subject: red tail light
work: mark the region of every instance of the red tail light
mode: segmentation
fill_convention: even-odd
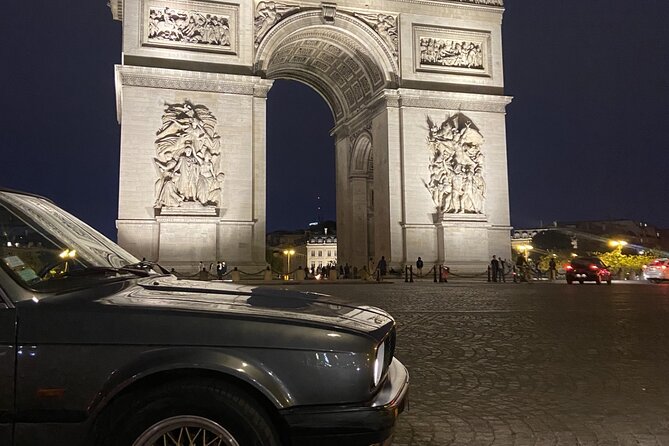
[[[592,270],[597,270],[599,269],[596,265],[592,264],[588,266],[590,267],[589,268]]]
[[[565,270],[569,271],[573,270],[573,267],[570,265],[566,265],[565,268]]]

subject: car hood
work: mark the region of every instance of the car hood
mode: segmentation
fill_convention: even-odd
[[[138,285],[122,293],[118,293],[98,300],[101,304],[129,307],[139,307],[173,311],[182,311],[256,318],[281,319],[312,324],[324,324],[328,326],[339,326],[362,332],[372,332],[394,322],[391,316],[383,310],[373,307],[352,305],[332,296],[313,292],[302,292],[290,289],[261,286],[247,286],[228,283],[187,280],[178,280],[173,277],[162,277],[155,279],[141,280]]]
[[[256,287],[225,283],[179,280],[171,276],[161,276],[104,285],[21,303],[19,310],[21,342],[125,344],[224,345],[279,347],[292,344],[295,337],[302,337],[311,330],[312,342],[319,342],[321,335],[331,340],[334,333],[357,335],[361,334],[379,341],[393,329],[395,322],[385,311],[373,307],[357,306],[323,294],[260,286]]]

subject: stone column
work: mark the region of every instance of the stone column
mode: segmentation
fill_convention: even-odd
[[[351,251],[348,257],[349,264],[357,266],[360,268],[366,264],[368,254],[367,249],[368,245],[367,234],[368,236],[367,223],[367,176],[356,175],[349,177],[350,187],[350,198],[352,215],[350,232],[351,246]]]
[[[350,199],[351,195],[350,185],[348,181],[350,144],[348,136],[340,137],[335,134],[335,169],[336,191],[337,244],[337,263],[351,262],[351,242],[352,230],[351,226],[352,216],[352,204]]]

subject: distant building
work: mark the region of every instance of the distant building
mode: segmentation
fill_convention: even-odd
[[[661,249],[665,251],[669,251],[669,229],[659,229],[658,232],[660,235],[660,245]]]
[[[660,248],[661,244],[661,235],[659,229],[655,226],[644,222],[632,220],[596,220],[592,221],[558,222],[558,227],[571,231],[578,239],[579,233],[582,237],[586,234],[600,237],[605,244],[609,240],[623,240],[633,247],[642,248]]]
[[[655,226],[644,222],[632,220],[590,220],[588,221],[568,221],[556,222],[551,226],[543,228],[523,229],[514,229],[511,233],[512,249],[518,250],[519,246],[531,244],[532,238],[540,232],[553,230],[562,232],[571,237],[574,249],[589,251],[599,251],[607,249],[609,240],[623,240],[628,243],[628,249],[634,249],[638,251],[646,249],[655,249],[662,248],[663,244],[662,231]],[[667,245],[666,238],[663,246]]]
[[[337,236],[325,235],[311,237],[306,243],[307,266],[314,269],[329,265],[337,265]]]

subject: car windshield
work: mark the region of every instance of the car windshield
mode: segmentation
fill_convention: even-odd
[[[577,258],[579,259],[574,259],[572,262],[572,266],[577,267],[586,268],[590,266],[590,265],[594,265],[601,268],[605,266],[602,261],[598,258]]]
[[[23,287],[39,292],[52,292],[84,287],[100,280],[116,280],[135,275],[145,276],[153,272],[136,258],[90,227],[45,199],[21,194],[0,191],[0,266],[17,282]]]

